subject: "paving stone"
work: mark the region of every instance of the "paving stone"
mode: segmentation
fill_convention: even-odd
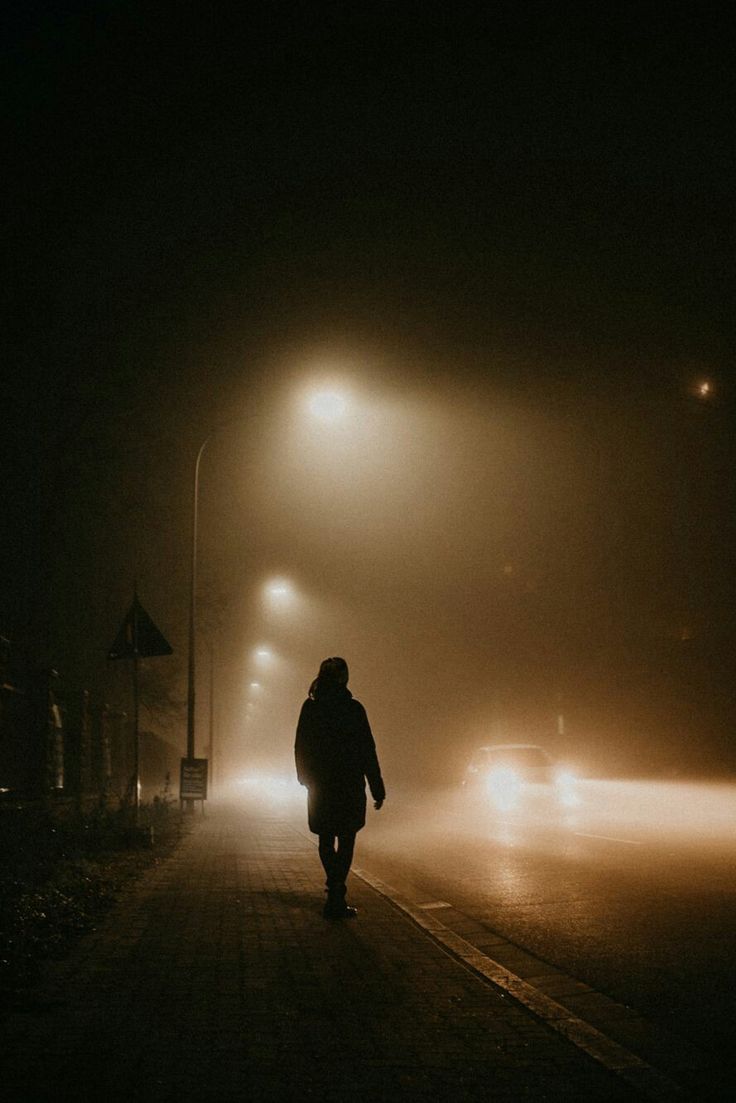
[[[497,1100],[632,1101],[632,1089],[451,957],[365,883],[353,877],[349,896],[360,912],[356,920],[332,923],[321,918],[323,878],[314,845],[278,817],[224,810],[199,821],[174,854],[129,890],[101,927],[50,973],[45,995],[56,1000],[46,1011],[6,1015],[2,1081],[8,1103],[56,1101],[230,1101],[384,1099],[411,1100]]]

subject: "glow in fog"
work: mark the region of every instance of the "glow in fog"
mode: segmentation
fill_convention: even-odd
[[[256,771],[239,777],[236,784],[241,795],[246,794],[248,798],[272,804],[285,805],[303,797],[304,791],[294,776],[284,773],[261,771]]]
[[[736,841],[736,786],[722,783],[665,782],[644,780],[619,781],[591,780],[585,783],[587,813],[585,821],[617,834],[627,834],[632,840],[638,837],[644,839],[660,838],[695,843],[712,838]]]
[[[348,399],[343,391],[333,388],[316,391],[309,397],[308,407],[312,415],[321,421],[331,423],[339,421],[345,414],[348,408]]]
[[[504,810],[508,810],[518,805],[521,793],[522,782],[517,773],[511,767],[500,767],[487,774],[485,785],[486,791],[497,808]]]
[[[285,580],[278,579],[271,582],[266,586],[266,592],[269,597],[277,600],[290,598],[293,594],[293,588],[289,582]]]
[[[581,802],[577,778],[569,771],[557,771],[548,785],[536,782],[526,782],[513,768],[501,766],[487,773],[485,780],[485,790],[493,806],[500,811],[508,811],[522,808],[525,801],[529,802],[550,799],[560,806],[567,808],[577,807]]]
[[[484,821],[484,814],[513,815],[515,825],[532,827],[542,824],[577,833],[590,833],[629,843],[667,841],[696,844],[709,839],[736,843],[736,786],[715,783],[678,783],[643,780],[608,780],[578,779],[564,771],[555,776],[555,800],[540,800],[539,786],[523,787],[509,770],[499,771],[487,780],[488,802],[480,808],[477,801],[460,812],[457,828],[475,832]],[[555,815],[556,806],[563,815]]]
[[[467,768],[462,785],[471,797],[483,795],[496,810],[509,811],[525,805],[549,802],[567,808],[577,806],[580,802],[577,780],[572,771],[555,764],[549,754],[539,745],[521,743],[487,744],[478,748]]]
[[[514,782],[506,778],[511,790],[502,789],[499,805],[489,798],[484,785],[471,800],[466,788],[431,791],[431,815],[427,814],[428,794],[403,792],[388,816],[371,822],[365,845],[400,858],[411,851],[430,870],[445,848],[452,848],[455,843],[545,852],[558,852],[561,845],[574,857],[594,861],[606,861],[620,854],[634,853],[643,846],[690,848],[705,847],[715,855],[722,846],[730,854],[736,846],[736,786],[727,784],[621,780],[577,779],[574,789],[580,801],[572,808],[549,800],[509,802],[509,792],[515,792]]]

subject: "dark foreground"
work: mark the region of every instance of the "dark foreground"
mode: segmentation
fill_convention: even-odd
[[[495,986],[483,980],[441,948],[429,934],[358,877],[352,878],[351,897],[360,910],[357,920],[330,923],[321,918],[321,877],[313,843],[277,815],[220,811],[199,822],[171,856],[130,887],[99,929],[85,938],[66,961],[51,966],[34,1004],[5,1016],[2,1081],[6,1100],[322,1100],[369,1099],[620,1100],[646,1097],[626,1076],[606,1068]]]

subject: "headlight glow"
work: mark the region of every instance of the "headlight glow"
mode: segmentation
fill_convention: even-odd
[[[567,807],[571,807],[580,803],[580,799],[577,791],[577,779],[571,771],[565,770],[560,770],[555,775],[555,784],[560,802]]]
[[[518,801],[521,788],[521,777],[510,767],[499,767],[491,771],[487,776],[486,783],[487,791],[496,805],[500,808],[512,808]]]

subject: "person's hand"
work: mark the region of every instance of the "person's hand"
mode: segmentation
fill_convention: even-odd
[[[383,805],[384,801],[385,800],[381,799],[379,800],[375,800],[374,803],[374,807],[376,810],[380,810]]]

